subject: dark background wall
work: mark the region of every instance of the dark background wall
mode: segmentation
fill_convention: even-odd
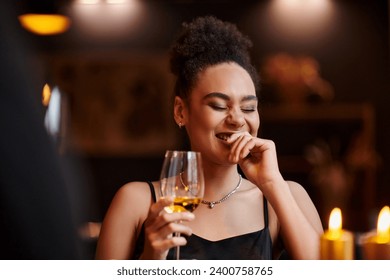
[[[134,23],[128,23],[129,29],[114,28],[117,32],[110,31],[108,19],[101,17],[95,30],[89,29],[75,18],[71,29],[65,34],[49,37],[40,37],[25,33],[35,53],[32,60],[37,74],[36,85],[37,98],[39,98],[40,88],[45,81],[63,85],[66,75],[58,75],[58,69],[64,70],[66,62],[85,61],[89,63],[114,60],[120,61],[140,54],[153,57],[157,54],[164,56],[182,21],[187,21],[199,15],[214,15],[224,20],[232,21],[253,40],[254,46],[252,50],[254,64],[260,69],[268,56],[280,52],[296,55],[304,54],[313,57],[319,64],[321,76],[333,86],[335,96],[332,103],[339,104],[354,104],[369,103],[375,108],[375,148],[380,159],[375,176],[375,192],[373,213],[390,202],[390,146],[390,111],[388,105],[390,100],[388,84],[389,76],[389,14],[388,1],[329,1],[332,6],[328,17],[322,25],[317,27],[303,21],[296,26],[288,22],[283,25],[271,9],[275,1],[189,1],[175,1],[143,1],[142,17],[135,18]],[[70,146],[67,152],[80,159],[84,167],[87,180],[91,186],[91,196],[96,203],[90,214],[90,220],[101,221],[114,193],[121,185],[130,180],[158,179],[163,150],[142,154],[132,152],[114,153],[83,149],[86,146],[76,144],[77,150]],[[272,94],[265,85],[263,92],[263,106],[273,105]],[[288,139],[296,135],[288,129],[280,129],[275,132],[280,139]],[[177,138],[172,146],[181,147],[183,135],[174,128],[170,128]],[[294,18],[294,9],[286,12],[291,16],[292,23],[299,21],[299,16]],[[77,97],[72,96],[70,106],[70,112],[76,105]],[[354,224],[350,226],[361,231],[362,226]],[[308,191],[315,196],[319,196],[307,185]],[[136,102],[142,102],[143,95],[139,95]],[[78,123],[81,119],[73,119],[70,124]],[[161,120],[149,120],[157,122]]]

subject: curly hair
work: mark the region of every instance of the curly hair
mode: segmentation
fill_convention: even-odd
[[[256,90],[259,91],[259,79],[257,71],[251,63],[250,59],[249,50],[252,46],[250,39],[243,35],[234,24],[228,22],[224,22],[212,16],[198,17],[190,23],[183,23],[182,29],[177,38],[170,51],[170,70],[177,78],[175,88],[175,95],[187,100],[190,92],[197,80],[198,74],[207,67],[226,62],[235,62],[246,70],[253,80]]]

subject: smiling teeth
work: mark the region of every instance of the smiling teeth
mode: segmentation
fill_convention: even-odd
[[[230,135],[226,134],[218,134],[217,137],[218,138],[222,140],[227,141],[230,137]]]

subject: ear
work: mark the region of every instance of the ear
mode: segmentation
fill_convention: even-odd
[[[174,102],[174,117],[175,121],[179,126],[180,128],[186,124],[186,117],[185,107],[186,107],[185,103],[183,99],[177,96],[176,95]]]

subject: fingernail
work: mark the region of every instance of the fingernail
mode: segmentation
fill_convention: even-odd
[[[165,204],[166,203],[167,204],[172,203],[172,198],[170,197],[162,197],[162,198]]]
[[[193,213],[189,212],[185,212],[183,213],[186,217],[186,218],[190,219],[194,219],[195,217],[195,215]]]

